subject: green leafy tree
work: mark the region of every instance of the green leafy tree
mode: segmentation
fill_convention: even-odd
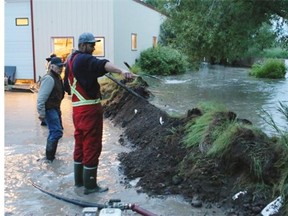
[[[166,11],[170,14],[166,22],[162,25],[161,30],[160,41],[165,45],[171,45],[180,49],[186,53],[192,61],[200,61],[205,57],[212,57],[219,60],[224,58],[235,59],[239,57],[246,56],[251,52],[251,48],[254,47],[254,52],[259,51],[271,46],[277,35],[279,36],[284,24],[287,23],[288,11],[288,0],[266,0],[262,1],[258,0],[180,0],[176,1],[169,1],[170,5]],[[267,34],[268,30],[274,23],[277,23],[276,32]],[[275,22],[282,19],[282,22]]]
[[[173,28],[172,24],[171,19],[169,19],[165,21],[160,27],[159,44],[163,45],[164,46],[169,46],[173,47],[175,43],[177,36],[177,32],[175,32],[175,28]]]
[[[175,6],[177,6],[180,2],[180,0],[143,0],[143,2],[155,8],[164,13],[168,13],[170,10],[175,8]]]
[[[161,11],[165,10],[164,9],[165,1],[167,0],[146,0],[142,1],[149,5]]]

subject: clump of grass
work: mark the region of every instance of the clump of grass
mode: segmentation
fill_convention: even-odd
[[[223,133],[217,137],[217,138],[214,142],[211,148],[208,152],[208,155],[212,156],[216,156],[221,157],[226,154],[226,153],[229,149],[229,146],[233,137],[237,131],[239,127],[239,125],[235,123],[231,123]]]
[[[230,162],[225,165],[225,169],[232,173],[235,173],[239,171],[248,176],[250,180],[261,181],[263,174],[263,170],[266,166],[268,161],[272,160],[274,154],[270,154],[274,149],[268,136],[258,129],[250,125],[246,125],[237,122],[237,119],[233,117],[233,113],[225,111],[210,105],[204,104],[204,109],[206,112],[201,116],[188,123],[186,126],[186,135],[184,139],[184,143],[186,147],[198,147],[201,152],[205,152],[205,155],[210,158],[217,158],[223,161]],[[258,143],[260,139],[264,143]]]
[[[230,122],[227,126],[222,132],[218,134],[217,138],[213,143],[207,154],[209,156],[220,158],[226,158],[226,159],[230,158],[229,160],[230,161],[234,161],[231,158],[233,155],[230,155],[230,150],[234,147],[235,141],[236,141],[240,142],[239,138],[241,139],[239,136],[239,131],[248,130],[252,130],[250,131],[254,134],[258,134],[257,129],[255,129],[249,126],[240,125],[240,124],[234,121],[235,122]],[[246,151],[249,147],[249,151],[240,153],[236,156],[238,157],[242,154],[247,154],[247,161],[249,158],[250,164],[250,173],[251,173],[258,178],[261,178],[262,174],[262,164],[264,164],[263,152],[261,151],[266,147],[260,146],[253,146],[246,144],[248,143],[243,142],[242,144],[244,148],[242,150],[246,148]],[[247,145],[247,147],[244,147],[244,145]]]
[[[202,103],[198,105],[200,109],[204,114],[194,121],[191,121],[186,124],[185,128],[186,132],[186,136],[185,136],[183,141],[186,147],[191,147],[200,143],[203,138],[208,132],[209,134],[209,125],[212,120],[213,120],[216,113],[225,111],[225,108],[221,105],[214,103]]]
[[[288,132],[285,130],[279,127],[274,120],[272,115],[267,111],[263,109],[261,111],[264,115],[259,116],[273,129],[274,129],[279,136],[279,143],[285,145],[287,148],[288,150]],[[284,117],[286,120],[288,125],[288,106],[281,102],[279,102],[279,105],[277,109]]]
[[[211,113],[206,113],[194,122],[191,122],[186,125],[186,135],[183,141],[186,147],[191,147],[196,145],[199,144],[202,138],[207,130],[209,126],[209,121],[210,123],[213,118],[213,114]]]
[[[193,119],[185,125],[186,135],[184,139],[184,143],[186,147],[194,147],[188,155],[184,158],[179,167],[181,175],[186,176],[190,176],[198,166],[205,162],[215,160],[218,166],[223,170],[233,176],[237,176],[236,187],[246,185],[256,192],[261,193],[268,199],[281,195],[284,200],[283,207],[285,214],[288,214],[288,169],[287,165],[288,161],[288,139],[287,132],[283,131],[277,127],[276,123],[272,121],[272,126],[276,127],[281,136],[275,140],[270,138],[260,130],[251,125],[247,125],[233,120],[233,118],[229,118],[229,112],[226,113],[210,104],[202,104],[202,116]],[[284,115],[288,123],[288,107],[280,103],[279,111]],[[203,146],[207,147],[204,152],[199,148]],[[258,191],[259,187],[265,189],[264,191]],[[201,154],[194,150],[197,148],[200,150]],[[273,120],[271,115],[269,119]],[[273,186],[271,192],[271,184]]]
[[[280,191],[282,199],[284,200],[284,204],[282,208],[285,215],[288,215],[288,201],[287,203],[288,197],[288,169],[287,165],[288,161],[288,134],[287,130],[280,128],[275,122],[272,115],[268,112],[266,110],[262,109],[263,114],[265,115],[260,117],[273,128],[277,133],[279,135],[278,144],[282,150],[282,152],[283,158],[280,158],[278,162],[278,166],[281,171],[282,175],[280,179],[279,183],[276,187],[277,191]],[[288,106],[281,102],[279,102],[279,105],[277,109],[284,117],[288,124]]]
[[[260,158],[256,156],[251,155],[252,157],[252,162],[250,168],[250,172],[253,172],[255,176],[258,176],[256,177],[261,178],[262,174],[263,174],[262,163],[261,158]]]
[[[101,89],[102,99],[104,101],[111,98],[111,94],[112,96],[114,91],[118,89],[116,83],[115,83],[111,80],[106,77],[99,79],[99,84],[101,85]]]
[[[253,64],[251,69],[249,73],[249,75],[254,76],[257,78],[263,78],[278,79],[285,78],[286,70],[285,64],[282,60],[276,59],[268,59],[263,63],[259,63]]]

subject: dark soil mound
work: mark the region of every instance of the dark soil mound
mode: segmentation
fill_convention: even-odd
[[[184,196],[188,200],[197,200],[206,203],[217,203],[218,206],[226,209],[228,215],[243,215],[247,216],[260,215],[261,210],[271,201],[272,191],[272,186],[276,179],[280,177],[273,166],[279,155],[270,150],[274,144],[269,140],[265,134],[255,134],[250,130],[239,130],[235,139],[231,141],[231,147],[227,153],[221,158],[213,157],[207,157],[205,153],[211,146],[211,138],[208,134],[202,143],[197,146],[186,148],[183,144],[183,137],[185,130],[185,126],[188,121],[192,121],[202,115],[201,110],[194,108],[187,112],[187,115],[181,118],[171,117],[167,113],[152,105],[146,100],[130,94],[127,91],[121,90],[113,98],[104,105],[106,117],[111,119],[116,125],[120,125],[125,128],[125,133],[121,141],[124,145],[132,143],[132,151],[128,153],[121,153],[119,157],[123,171],[126,176],[130,180],[140,177],[139,185],[143,191],[151,195],[162,195],[179,194]],[[258,144],[264,148],[258,153],[267,159],[267,163],[261,165],[265,168],[263,176],[256,176],[252,174],[250,165],[254,157],[249,154]],[[214,121],[214,126],[221,123],[222,119],[230,121],[235,120],[236,114],[230,112],[219,114]],[[147,93],[144,86],[133,89],[138,93],[147,97]],[[246,190],[245,195],[235,200],[231,197],[242,190]],[[261,190],[256,190],[254,184],[262,180],[265,184]],[[213,131],[213,124],[208,129]],[[240,184],[244,188],[239,188]]]

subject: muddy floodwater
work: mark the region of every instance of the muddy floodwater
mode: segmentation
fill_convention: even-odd
[[[62,105],[62,111],[64,131],[64,137],[60,140],[56,156],[56,160],[51,164],[44,163],[44,157],[47,134],[47,128],[40,125],[36,109],[37,93],[4,92],[4,99],[5,106],[4,115],[4,129],[5,133],[4,140],[4,169],[4,216],[49,216],[62,215],[69,216],[82,215],[82,208],[77,206],[54,198],[39,191],[31,185],[31,181],[52,192],[69,198],[103,204],[110,199],[120,199],[124,203],[134,203],[158,215],[169,216],[192,216],[225,215],[222,211],[216,207],[204,208],[194,208],[188,203],[178,196],[160,197],[149,197],[145,194],[141,193],[137,193],[136,180],[131,182],[128,186],[123,184],[125,176],[123,176],[119,170],[119,162],[116,156],[121,152],[129,151],[129,149],[120,145],[118,141],[123,132],[121,128],[113,126],[109,120],[105,120],[104,124],[103,151],[100,160],[98,180],[100,184],[108,186],[109,190],[108,193],[83,195],[83,188],[74,188],[73,161],[72,155],[74,142],[73,135],[74,130],[71,115],[71,101],[69,96],[65,96]],[[140,215],[131,211],[124,211],[122,215]]]
[[[182,75],[152,78],[144,77],[148,82],[150,90],[155,96],[151,103],[165,110],[170,113],[185,114],[188,110],[193,108],[204,102],[210,102],[223,105],[228,109],[236,113],[239,118],[243,118],[252,122],[254,126],[260,129],[269,135],[277,134],[275,130],[263,119],[267,117],[263,111],[264,110],[270,114],[279,128],[288,131],[287,122],[285,118],[278,110],[279,106],[279,101],[288,106],[287,94],[288,90],[288,60],[285,60],[287,71],[285,79],[262,79],[249,76],[249,68],[228,67],[216,65],[203,64],[199,71],[194,71],[188,72]]]

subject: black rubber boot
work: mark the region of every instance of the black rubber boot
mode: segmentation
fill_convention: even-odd
[[[40,125],[43,126],[47,126],[46,122],[44,121],[42,121]]]
[[[78,162],[74,161],[74,177],[75,185],[76,187],[80,187],[83,186],[83,164],[80,162]]]
[[[47,140],[46,149],[46,159],[52,162],[55,158],[55,156],[58,144],[58,141],[50,142],[52,141]]]
[[[91,167],[93,168],[86,167],[84,166],[83,174],[84,180],[84,194],[86,195],[92,193],[99,192],[99,193],[103,192],[108,191],[108,187],[101,187],[97,185],[97,167]]]

